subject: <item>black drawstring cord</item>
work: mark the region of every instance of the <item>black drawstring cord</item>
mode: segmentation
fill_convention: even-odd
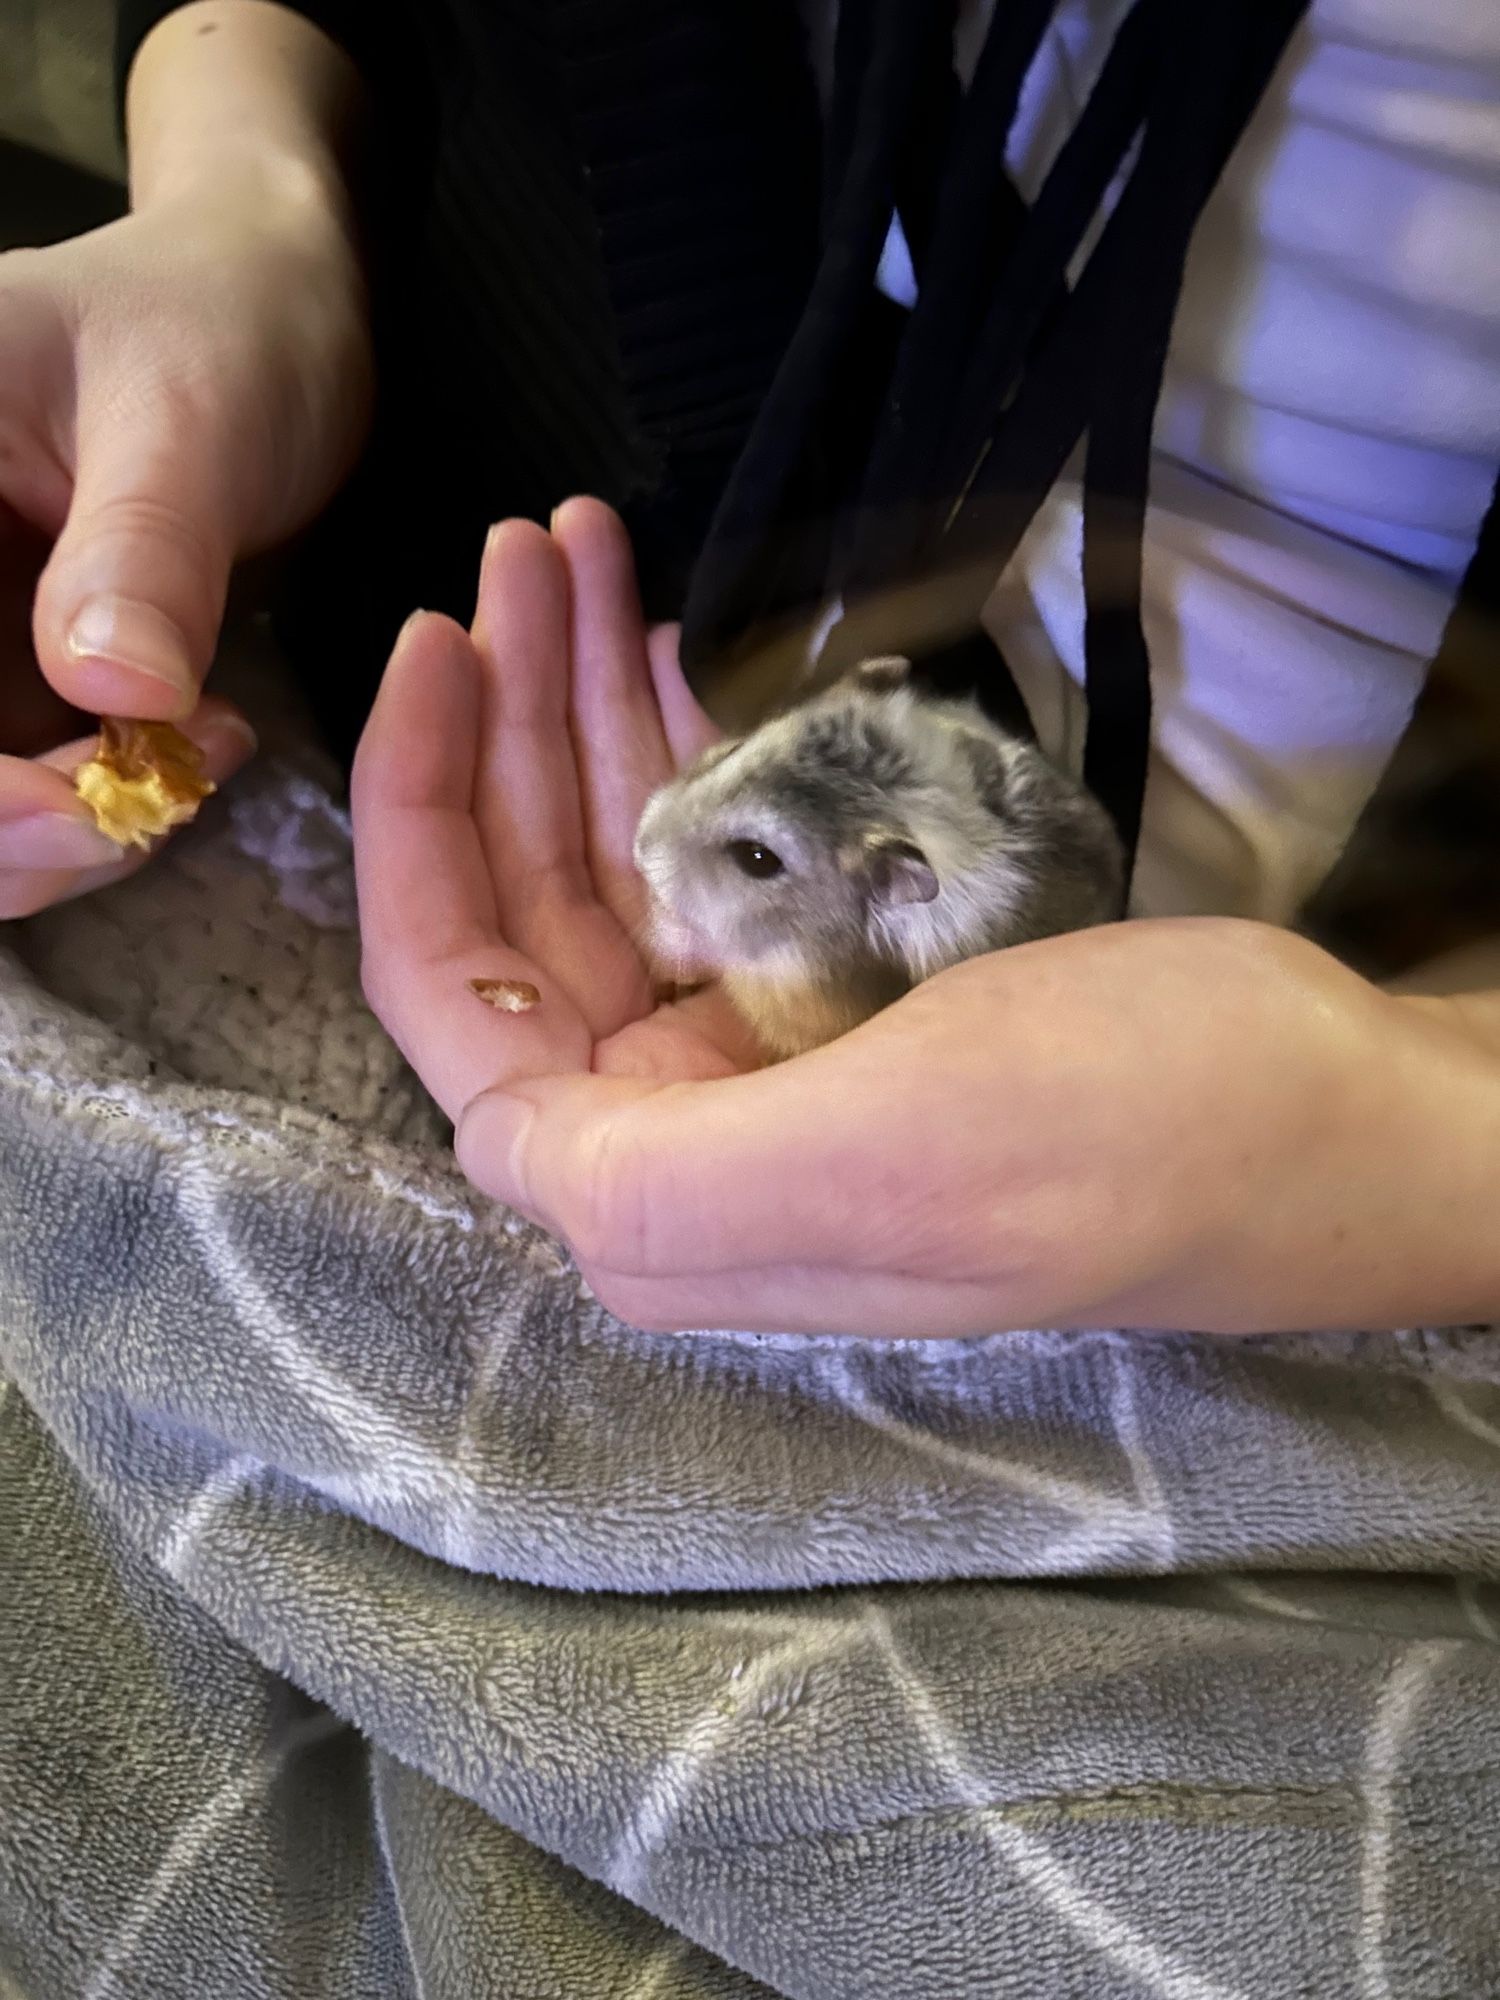
[[[1083,582],[1086,607],[1085,682],[1088,715],[1083,772],[1085,781],[1113,817],[1133,866],[1140,829],[1149,760],[1152,702],[1149,655],[1142,623],[1142,565],[1153,426],[1191,237],[1199,217],[1307,1],[1263,0],[1253,17],[1208,16],[1196,0],[1177,0],[1164,20],[1160,62],[1134,179],[1140,180],[1141,252],[1129,271],[1131,313],[1119,315],[1120,340],[1113,355],[1106,335],[1096,351],[1083,486]]]
[[[822,234],[825,245],[833,236],[865,113],[874,38],[884,24],[878,7],[865,0],[850,5],[836,0],[831,84],[824,131],[822,190]]]
[[[1025,374],[986,450],[983,432],[966,456],[983,455],[961,504],[922,569],[961,574],[982,560],[986,574],[999,576],[1086,428],[1099,426],[1084,470],[1086,666],[1090,716],[1084,774],[1112,814],[1133,859],[1144,793],[1150,722],[1149,664],[1140,624],[1140,570],[1151,430],[1188,244],[1199,214],[1308,1],[1270,0],[1204,17],[1193,0],[1162,0],[1147,19],[1162,37],[1159,56],[1100,110],[1119,130],[1150,88],[1141,148],[1118,203],[1058,319],[1056,331]]]
[[[898,353],[881,424],[872,441],[857,505],[840,539],[840,553],[829,582],[831,590],[851,594],[910,563],[926,526],[945,511],[934,483],[934,444],[948,433],[975,327],[1027,211],[1006,170],[1005,147],[1024,81],[1054,10],[1055,0],[1019,0],[997,14],[946,142],[929,253],[918,268],[918,293]]]
[[[870,0],[870,42],[865,80],[848,145],[848,162],[833,198],[834,216],[806,309],[717,509],[683,608],[683,658],[690,672],[705,661],[733,659],[744,651],[757,622],[818,604],[825,586],[832,502],[848,470],[820,463],[821,415],[838,388],[837,373],[854,329],[868,304],[894,204],[902,147],[920,83],[935,55],[950,51],[956,0]]]
[[[934,257],[934,281],[919,294],[890,399],[885,429],[875,438],[854,542],[835,581],[851,608],[864,596],[875,605],[891,584],[931,562],[985,440],[994,430],[1031,348],[1052,338],[1068,296],[1065,272],[1143,120],[1163,0],[1142,0],[1119,30],[1078,124],[1055,160],[1034,209],[1028,212],[1004,171],[1004,145],[1025,75],[1053,10],[1051,5],[1018,8],[996,20],[975,72],[945,185],[943,258]],[[974,693],[996,721],[1022,734],[1035,731],[1001,649],[979,624],[984,600],[1000,569],[981,553],[966,578],[950,577],[943,591],[943,632],[969,625],[967,635],[946,639],[935,632],[916,647],[922,680],[942,694]],[[837,661],[854,645],[863,622],[851,619],[847,633],[836,632],[828,654]]]
[[[930,519],[914,554],[917,559],[931,551],[975,471],[976,459],[1007,409],[1050,306],[1055,315],[1047,350],[1078,313],[1066,305],[1065,274],[1143,122],[1166,0],[1139,0],[1122,24],[1074,130],[1066,140],[1022,226],[1012,250],[992,276],[988,306],[970,340],[967,364],[945,433],[934,442],[942,511]]]

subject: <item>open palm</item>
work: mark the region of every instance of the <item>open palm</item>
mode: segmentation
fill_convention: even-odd
[[[455,1123],[458,1159],[474,1184],[567,1242],[597,1299],[635,1325],[909,1336],[1052,1327],[1255,1330],[1483,1322],[1498,1293],[1492,1215],[1499,1090],[1491,1034],[1431,1001],[1392,999],[1305,940],[1262,924],[1215,918],[1136,920],[1018,946],[942,972],[847,1036],[785,1063],[762,1068],[713,992],[658,1007],[635,939],[642,914],[630,846],[643,798],[713,734],[676,672],[674,635],[644,632],[624,530],[606,508],[573,501],[553,530],[506,523],[487,550],[473,637],[444,619],[419,617],[399,641],[356,771],[356,827],[368,989],[377,1010]],[[493,1013],[466,990],[475,975],[534,981],[542,1004],[516,1017]]]
[[[645,630],[625,528],[605,505],[581,499],[559,509],[550,534],[523,520],[501,524],[486,547],[472,632],[437,614],[417,613],[399,639],[355,764],[354,809],[365,984],[371,1004],[451,1117],[481,1091],[513,1077],[589,1072],[663,1081],[700,1081],[754,1067],[758,1058],[747,1033],[714,989],[658,1004],[643,949],[644,891],[631,859],[636,824],[648,795],[713,740],[716,732],[680,678],[674,629]],[[489,1009],[467,987],[471,977],[528,980],[542,992],[541,1006],[516,1016]]]

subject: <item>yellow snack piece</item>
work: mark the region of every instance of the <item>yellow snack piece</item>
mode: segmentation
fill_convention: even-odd
[[[171,724],[102,718],[99,749],[74,775],[75,789],[93,813],[100,831],[122,846],[148,847],[153,838],[193,819],[202,800],[217,788],[204,774],[202,754],[192,742]]]
[[[528,1012],[540,1004],[541,995],[537,987],[529,982],[503,979],[472,978],[467,982],[470,990],[490,1005],[502,1011],[515,1013]]]

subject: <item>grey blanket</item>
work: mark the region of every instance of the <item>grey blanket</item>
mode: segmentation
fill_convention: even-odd
[[[267,756],[141,879],[0,938],[0,1606],[0,1992],[30,2000],[344,2000],[963,2000],[1344,2000],[1483,2000],[1500,1994],[1500,1339],[1484,1328],[1296,1339],[1034,1335],[948,1344],[642,1336],[608,1319],[551,1242],[470,1196],[444,1151],[442,1125],[359,1002],[347,825],[283,701],[243,666]]]

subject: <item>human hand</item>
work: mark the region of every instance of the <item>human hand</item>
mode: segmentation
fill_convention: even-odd
[[[177,721],[204,751],[210,777],[221,783],[249,756],[254,739],[225,702],[200,701],[199,690],[215,647],[232,561],[289,535],[321,506],[354,456],[367,415],[371,373],[357,265],[338,222],[307,198],[277,198],[252,179],[228,179],[209,196],[164,200],[77,240],[0,257],[0,918],[19,916],[127,873],[140,863],[97,834],[68,777],[92,752],[91,719],[101,714]]]
[[[401,634],[354,764],[353,807],[366,995],[437,1101],[457,1120],[474,1097],[501,1079],[577,1072],[666,1083],[728,1076],[757,1060],[749,1035],[720,996],[709,990],[657,1005],[643,950],[644,892],[631,857],[635,829],[646,797],[715,736],[677,671],[675,630],[644,630],[628,541],[617,516],[585,499],[560,508],[551,535],[525,521],[501,524],[486,547],[472,636],[444,617],[417,613]],[[521,1016],[494,1012],[467,990],[471,977],[525,980],[540,989],[542,1004]]]
[[[367,990],[377,1012],[457,1126],[459,1159],[474,1183],[567,1241],[597,1297],[642,1326],[952,1336],[1022,1326],[1172,1326],[1224,1331],[1484,1317],[1500,1308],[1492,1211],[1494,1160],[1500,1153],[1500,1039],[1483,1044],[1434,1003],[1388,997],[1291,933],[1230,920],[1135,921],[1019,947],[947,971],[839,1042],[763,1071],[715,993],[655,1009],[633,937],[640,899],[629,853],[641,802],[660,779],[711,739],[676,670],[669,633],[645,641],[620,525],[593,503],[569,503],[549,538],[520,523],[498,530],[482,578],[476,644],[446,620],[420,616],[402,635],[355,768],[355,824]],[[544,1000],[528,1015],[492,1014],[465,990],[470,976],[532,980]]]
[[[1500,1047],[1433,1003],[1391,999],[1292,934],[1234,920],[1135,921],[1019,947],[946,971],[841,1041],[760,1073],[701,1083],[623,1082],[583,1075],[499,1077],[460,1114],[458,1156],[475,1183],[568,1241],[596,1295],[627,1321],[667,1331],[695,1327],[926,1336],[1059,1326],[1187,1328],[1221,1332],[1481,1321],[1500,1314],[1500,1249],[1493,1224],[1495,1159],[1500,1158]]]

